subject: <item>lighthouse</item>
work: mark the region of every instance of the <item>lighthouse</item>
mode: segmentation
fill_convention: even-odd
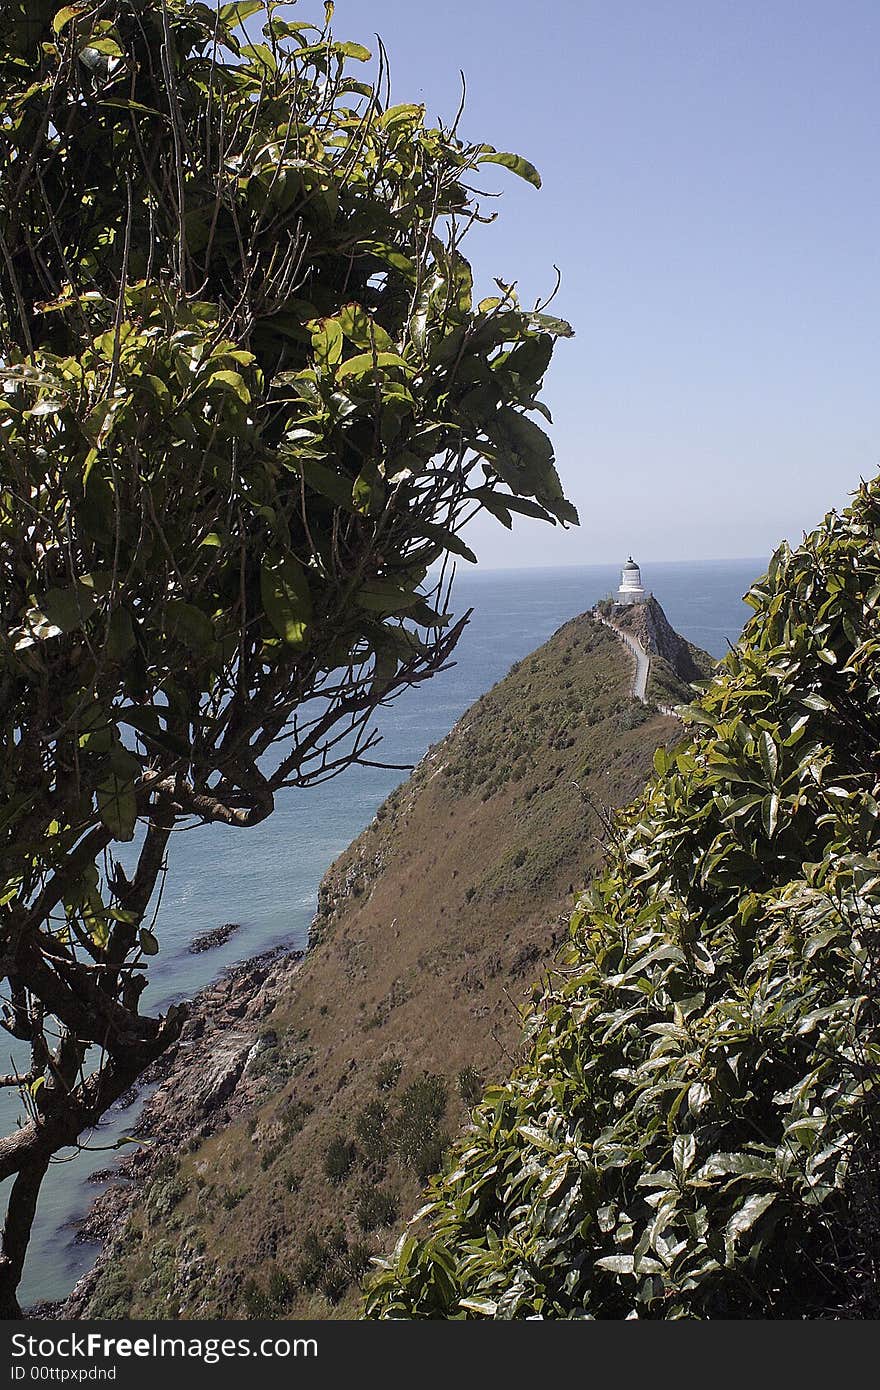
[[[615,597],[616,604],[624,606],[645,603],[650,596],[642,585],[640,568],[631,555],[622,569],[620,586]]]

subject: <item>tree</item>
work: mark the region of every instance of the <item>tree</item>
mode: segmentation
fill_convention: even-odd
[[[52,1155],[81,1137],[179,1033],[183,1011],[143,1017],[138,1006],[148,960],[158,949],[154,907],[173,829],[202,821],[247,828],[268,817],[281,788],[308,786],[368,757],[376,740],[369,721],[376,706],[444,666],[466,621],[449,612],[449,557],[473,558],[458,532],[483,507],[509,526],[512,513],[576,523],[560,486],[548,437],[531,417],[556,337],[572,330],[542,310],[524,310],[510,284],[476,305],[461,239],[483,215],[470,179],[481,165],[498,162],[538,185],[528,162],[426,124],[422,106],[389,104],[383,53],[374,85],[352,75],[370,56],[365,48],[333,39],[329,3],[322,29],[295,19],[291,8],[245,0],[215,8],[186,0],[117,0],[57,8],[43,1],[9,5],[0,37],[0,433],[0,667],[2,964],[8,987],[3,1027],[31,1051],[29,1064],[2,1079],[26,1096],[28,1121],[0,1142],[0,1179],[14,1175],[0,1255],[0,1316],[17,1315],[16,1293],[41,1182]],[[117,846],[134,841],[125,871]]]

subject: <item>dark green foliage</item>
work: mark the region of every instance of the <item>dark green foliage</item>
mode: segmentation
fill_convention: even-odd
[[[402,1062],[397,1058],[384,1059],[378,1066],[376,1073],[376,1080],[377,1088],[381,1091],[391,1091],[396,1086],[402,1071]]]
[[[277,1265],[273,1265],[270,1270],[267,1284],[265,1288],[254,1279],[247,1280],[243,1289],[244,1302],[247,1317],[253,1319],[281,1319],[288,1311],[295,1292],[295,1284]]]
[[[368,1264],[371,1253],[370,1248],[360,1242],[349,1243],[342,1227],[337,1226],[320,1235],[313,1231],[307,1232],[296,1268],[299,1283],[305,1288],[322,1292],[331,1303],[337,1303],[351,1283],[361,1278]]]
[[[246,1189],[241,1188],[235,1189],[225,1189],[220,1192],[220,1200],[224,1209],[231,1211],[239,1204],[246,1194]]]
[[[324,1173],[330,1182],[336,1184],[343,1182],[348,1175],[353,1165],[357,1152],[354,1143],[337,1133],[331,1139],[326,1149],[323,1164]]]
[[[399,1199],[396,1193],[365,1183],[358,1191],[355,1212],[359,1225],[364,1232],[368,1233],[381,1227],[390,1226],[397,1218],[399,1211]]]
[[[653,716],[656,710],[633,698],[624,705],[619,715],[619,726],[625,730],[631,730],[640,726]]]
[[[437,1168],[448,1140],[448,1136],[442,1126],[447,1104],[447,1081],[442,1075],[427,1074],[410,1084],[401,1094],[392,1137],[393,1146],[402,1163],[412,1168],[420,1178],[425,1179]]]
[[[458,1075],[458,1089],[462,1100],[469,1107],[474,1105],[480,1100],[483,1090],[483,1079],[481,1074],[475,1067],[469,1066],[460,1071]]]
[[[362,1153],[366,1161],[379,1165],[387,1158],[390,1145],[388,1121],[388,1107],[376,1099],[370,1102],[358,1115],[355,1122],[355,1132]]]
[[[875,481],[842,516],[833,514],[794,551],[783,545],[748,597],[756,612],[740,640],[689,712],[691,736],[674,751],[657,750],[655,780],[618,823],[606,870],[578,901],[566,965],[527,1022],[527,1061],[507,1084],[487,1089],[472,1129],[428,1192],[428,1236],[405,1233],[368,1295],[368,1314],[383,1317],[650,1318],[877,1316],[880,1311],[880,1129],[877,1100],[880,1075],[880,807],[880,485]]]

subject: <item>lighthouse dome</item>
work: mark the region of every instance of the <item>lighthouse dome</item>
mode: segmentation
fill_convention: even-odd
[[[617,593],[617,603],[622,604],[644,603],[649,596],[642,585],[640,568],[631,555],[622,568],[620,586]]]

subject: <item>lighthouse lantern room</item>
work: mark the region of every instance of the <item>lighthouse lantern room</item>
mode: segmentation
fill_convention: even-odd
[[[630,556],[621,573],[621,583],[615,598],[617,604],[625,606],[645,603],[650,595],[642,586],[640,568]]]

